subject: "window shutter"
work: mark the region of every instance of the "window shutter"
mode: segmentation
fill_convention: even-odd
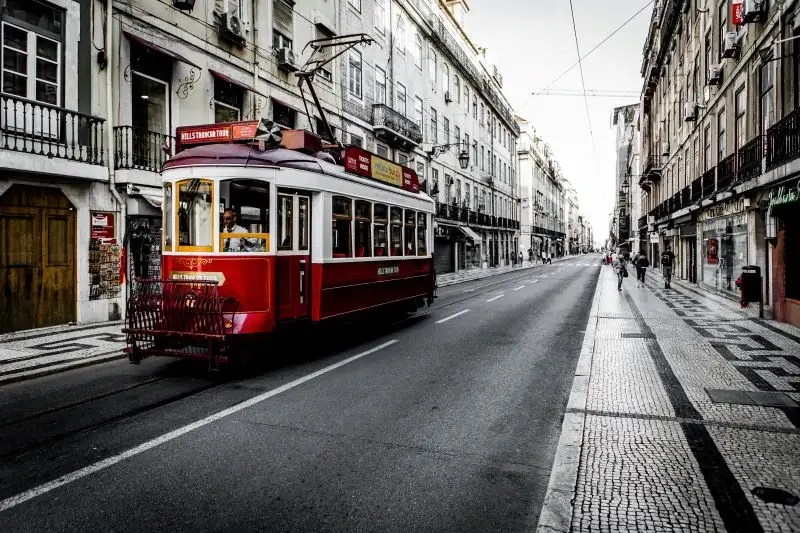
[[[293,35],[293,10],[290,4],[288,4],[283,0],[273,0],[273,24],[275,29],[286,37],[291,39]]]

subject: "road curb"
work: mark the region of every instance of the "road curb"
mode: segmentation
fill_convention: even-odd
[[[35,368],[11,374],[4,375],[0,375],[0,386],[18,382],[30,380],[46,376],[95,365],[115,360],[126,358],[128,356],[119,350],[100,354],[90,357],[39,368]]]
[[[595,342],[596,338],[600,296],[602,285],[599,278],[603,275],[604,268],[598,274],[598,282],[594,295],[572,386],[551,473],[536,529],[537,533],[570,532],[584,433],[585,415]]]
[[[514,268],[503,272],[491,273],[463,279],[452,280],[452,281],[437,282],[437,287],[440,288],[482,279],[498,276],[503,274],[523,271],[545,266],[544,264],[536,264],[532,265]],[[582,256],[572,256],[568,257],[555,259],[551,263],[556,263],[576,258]]]

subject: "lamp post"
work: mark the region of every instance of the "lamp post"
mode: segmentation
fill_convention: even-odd
[[[469,166],[470,162],[470,158],[467,145],[463,142],[459,142],[457,143],[453,143],[433,146],[427,153],[430,158],[434,158],[446,152],[453,147],[461,147],[458,157],[459,164],[462,170],[466,170]]]

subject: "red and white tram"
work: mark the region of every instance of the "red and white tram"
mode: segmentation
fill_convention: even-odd
[[[265,149],[252,141],[258,122],[179,128],[177,153],[163,167],[163,245],[162,274],[159,280],[134,280],[128,304],[126,332],[131,363],[152,355],[208,359],[211,366],[228,361],[239,343],[297,321],[319,322],[375,310],[414,311],[434,298],[436,281],[432,258],[434,201],[420,189],[416,173],[354,146],[345,148],[340,167],[323,148],[320,138],[303,130],[284,132],[280,148]]]

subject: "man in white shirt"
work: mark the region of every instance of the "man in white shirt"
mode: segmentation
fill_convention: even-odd
[[[248,233],[248,230],[236,223],[237,217],[236,213],[233,209],[227,208],[223,214],[223,226],[221,230],[222,233],[231,233],[233,234]],[[223,252],[241,252],[248,251],[247,247],[251,245],[247,239],[239,238],[229,238],[223,240]]]

